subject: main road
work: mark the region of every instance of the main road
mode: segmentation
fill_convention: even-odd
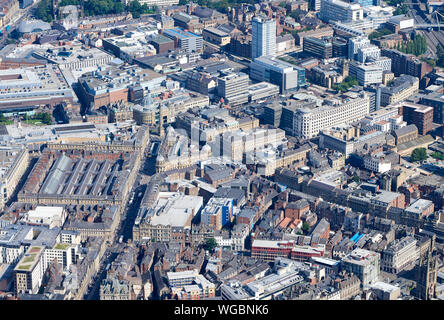
[[[123,212],[124,216],[117,229],[115,237],[111,241],[103,256],[99,269],[96,273],[91,282],[85,295],[85,300],[99,300],[100,296],[100,292],[99,291],[101,282],[106,278],[108,269],[107,266],[115,260],[119,253],[123,252],[123,248],[127,240],[132,238],[132,227],[142,200],[146,186],[145,184],[140,185],[140,181],[144,175],[139,175],[133,187],[131,192],[135,194],[132,202],[127,204]],[[120,236],[123,236],[123,243],[119,243]]]
[[[21,21],[31,18],[33,14],[33,10],[37,7],[40,0],[36,0],[33,4],[28,7],[23,9],[19,9],[17,14],[13,16],[11,21],[7,24],[11,27],[10,28],[7,32],[3,27],[3,33],[0,37],[0,51],[5,45],[5,43],[8,38],[9,34],[16,28]]]

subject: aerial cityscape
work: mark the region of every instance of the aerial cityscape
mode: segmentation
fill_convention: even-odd
[[[149,0],[0,0],[0,300],[244,300],[444,300],[444,0]]]

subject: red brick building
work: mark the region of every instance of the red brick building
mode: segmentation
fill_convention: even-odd
[[[428,133],[433,130],[433,108],[428,106],[414,104],[412,103],[403,103],[402,107],[402,111],[403,119],[409,124],[415,124],[418,129],[418,133],[422,135],[426,135]]]
[[[295,202],[288,203],[285,209],[285,217],[287,217],[293,219],[300,219],[301,215],[310,210],[310,206],[308,202],[304,199],[300,199]]]

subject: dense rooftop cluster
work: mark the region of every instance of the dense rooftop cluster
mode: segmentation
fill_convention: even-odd
[[[96,0],[82,6],[70,1],[41,1],[34,13],[34,0],[0,0],[0,295],[0,299],[201,300],[403,300],[444,298],[444,111],[443,33],[424,4],[403,3],[395,8],[390,1],[305,0],[261,1],[254,4],[210,1],[207,8],[190,1],[141,0],[137,3],[113,3],[107,15],[97,16]],[[438,2],[426,1],[431,13]]]

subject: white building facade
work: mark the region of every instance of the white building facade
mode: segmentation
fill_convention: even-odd
[[[264,16],[261,16],[253,18],[252,23],[252,59],[263,56],[274,56],[276,53],[276,22],[274,19],[270,19]]]

